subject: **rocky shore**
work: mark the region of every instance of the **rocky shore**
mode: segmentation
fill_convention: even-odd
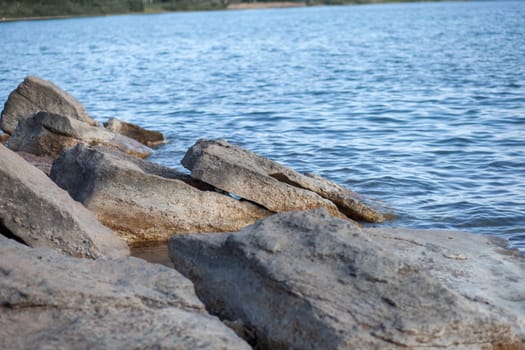
[[[114,118],[101,125],[88,115],[81,103],[52,83],[36,77],[28,77],[10,94],[2,112],[0,126],[5,133],[0,136],[0,349],[50,348],[77,349],[110,348],[213,349],[525,349],[525,257],[496,238],[449,231],[429,231],[367,226],[387,220],[389,215],[349,189],[314,174],[303,174],[224,140],[197,140],[180,162],[191,174],[147,161],[154,148],[166,142],[162,134]],[[140,247],[159,241],[168,242],[172,268],[129,256],[129,247]]]

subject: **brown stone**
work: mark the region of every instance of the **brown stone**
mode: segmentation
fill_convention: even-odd
[[[120,120],[116,118],[110,118],[104,125],[106,129],[111,131],[115,133],[121,134],[128,137],[133,139],[149,147],[157,146],[166,143],[166,141],[163,134],[159,132],[155,131],[147,130],[139,126]]]
[[[186,182],[187,176],[172,169],[167,168],[117,152],[80,145],[66,151],[54,162],[51,177],[59,186],[67,190],[73,198],[85,204],[87,208],[94,212],[100,221],[117,232],[130,243],[148,241],[166,241],[172,234],[196,232],[236,231],[272,213],[252,203],[240,201],[218,192],[201,190],[191,185],[196,180]]]
[[[111,132],[100,127],[91,126],[83,122],[63,116],[44,112],[40,112],[31,117],[24,119],[18,124],[17,128],[10,138],[7,146],[11,149],[17,151],[22,151],[39,156],[45,156],[54,157],[58,156],[63,149],[71,147],[79,143],[94,145],[102,145],[115,148],[134,156],[144,158],[152,154],[153,150],[132,139],[122,135]]]

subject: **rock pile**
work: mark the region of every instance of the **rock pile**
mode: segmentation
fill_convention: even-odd
[[[0,126],[6,133],[6,146],[0,145],[0,349],[37,348],[85,349],[96,348],[231,349],[267,349],[381,349],[386,348],[525,349],[525,257],[513,251],[505,250],[496,239],[454,232],[362,227],[358,222],[383,222],[386,216],[354,192],[317,175],[299,173],[276,162],[221,140],[200,140],[188,150],[182,162],[191,175],[144,160],[153,150],[148,147],[165,142],[162,135],[116,119],[108,121],[105,129],[89,117],[80,103],[51,83],[29,76],[9,97],[1,116]],[[169,256],[178,271],[128,256],[128,244],[169,240]]]

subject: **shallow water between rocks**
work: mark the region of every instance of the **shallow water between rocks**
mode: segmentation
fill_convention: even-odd
[[[525,2],[481,1],[327,7],[142,15],[0,23],[2,50],[0,57],[0,101],[6,101],[8,94],[29,74],[49,79],[81,101],[92,116],[102,122],[113,116],[165,133],[169,143],[157,150],[150,160],[179,168],[183,154],[199,138],[222,138],[302,171],[313,171],[378,201],[398,217],[386,225],[453,229],[508,238],[510,246],[525,250]],[[140,253],[156,256],[158,248]]]

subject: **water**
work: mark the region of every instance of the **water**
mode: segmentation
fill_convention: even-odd
[[[91,115],[101,121],[114,116],[164,132],[170,143],[157,151],[152,160],[177,168],[185,151],[199,138],[223,138],[303,171],[314,171],[381,202],[399,217],[389,225],[423,228],[445,228],[506,237],[512,246],[525,250],[525,2],[490,2],[401,4],[124,16],[10,23],[0,23],[0,102],[30,73],[51,80],[83,102]]]

